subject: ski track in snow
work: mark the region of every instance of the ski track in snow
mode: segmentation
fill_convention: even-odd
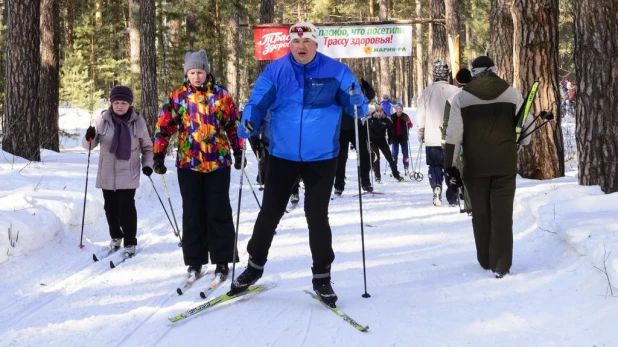
[[[368,299],[360,297],[364,293],[359,220],[357,190],[355,152],[351,152],[347,167],[347,183],[343,198],[330,201],[330,217],[336,258],[332,270],[333,286],[339,297],[338,307],[358,322],[371,328],[362,334],[302,292],[311,288],[311,263],[302,194],[299,206],[281,219],[262,281],[277,281],[277,288],[216,307],[176,325],[166,319],[228,291],[230,279],[204,300],[198,296],[211,280],[212,269],[181,297],[174,292],[186,273],[181,251],[149,180],[144,176],[135,198],[138,209],[138,241],[143,251],[111,271],[108,258],[93,264],[91,254],[105,247],[109,239],[100,190],[94,188],[97,153],[92,152],[84,250],[78,249],[82,206],[78,194],[66,205],[80,213],[44,247],[1,263],[0,346],[167,346],[190,345],[262,346],[574,346],[611,345],[616,343],[613,325],[616,315],[612,299],[603,296],[608,283],[591,262],[557,235],[540,229],[537,212],[531,213],[541,197],[573,182],[569,177],[549,183],[519,180],[514,213],[514,262],[512,274],[499,281],[477,264],[470,218],[455,207],[433,207],[427,176],[422,182],[398,183],[386,175],[378,190],[396,195],[363,196],[364,223],[374,226],[364,228]],[[257,212],[257,203],[244,183],[238,248],[241,261],[236,268],[236,275],[243,271],[247,260],[246,248]],[[170,169],[166,179],[179,225],[182,219],[181,202],[174,169],[169,158],[165,159]],[[239,171],[232,170],[230,197],[236,221]],[[62,153],[45,166],[61,173],[65,164]],[[249,177],[256,177],[255,157],[247,156]],[[160,178],[153,175],[154,184],[169,210]],[[85,154],[66,154],[67,163],[86,158]],[[67,179],[77,192],[83,177]],[[415,157],[419,145],[413,143],[411,157]],[[67,178],[74,172],[66,168]]]

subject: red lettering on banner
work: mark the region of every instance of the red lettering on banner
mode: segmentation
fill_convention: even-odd
[[[289,52],[289,43],[290,39],[288,27],[270,27],[266,28],[254,28],[254,42],[255,60],[274,60],[283,56]]]

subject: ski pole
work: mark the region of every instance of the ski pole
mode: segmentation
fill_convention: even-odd
[[[181,238],[181,233],[179,228],[177,222],[173,208],[170,196],[166,183],[164,176],[165,175],[161,175],[161,176],[166,194],[167,196],[168,202],[170,209],[174,222],[176,229],[179,235],[180,240]]]
[[[172,228],[172,230],[175,236],[179,238],[180,242],[178,244],[179,247],[182,247],[182,241],[181,237],[179,233],[174,227],[174,226],[161,198],[157,190],[156,189],[154,182],[150,176],[148,176],[148,177],[152,184],[154,192],[155,192],[158,198]]]
[[[374,183],[374,181],[373,162],[371,158],[372,150],[371,152],[370,141],[369,125],[369,121],[367,118],[366,122],[367,136],[367,152],[369,156],[370,168],[370,176],[372,187]],[[379,162],[378,164],[378,172],[379,170]],[[360,150],[359,152],[359,157],[360,155]]]
[[[552,120],[553,120],[554,116],[551,112],[542,111],[540,114],[535,117],[534,118],[532,122],[522,131],[522,134],[525,134],[524,136],[519,138],[519,139],[516,144],[520,144],[523,139],[530,136],[533,133]],[[540,116],[541,118],[546,121],[544,122],[537,127],[534,128],[531,132],[526,134],[526,133],[529,128],[533,125],[534,125],[536,121]]]
[[[361,181],[361,173],[359,156],[357,156],[357,173],[359,198],[360,218],[361,233],[362,251],[363,269],[364,285],[365,293],[361,296],[368,299],[371,295],[367,293],[366,274],[365,256],[364,233],[364,228],[363,215],[362,204]],[[356,148],[359,149],[359,131],[357,125],[355,128],[355,140]],[[358,110],[356,105],[354,105],[354,112],[355,122],[358,123]],[[355,87],[353,83],[349,91],[350,95],[354,95]]]
[[[89,142],[88,154],[87,165],[86,180],[84,198],[83,208],[82,221],[81,231],[80,242],[79,246],[82,250],[85,246],[83,244],[84,223],[85,219],[86,201],[87,194],[88,180],[89,167],[90,163],[90,159],[92,144],[92,139],[90,139]]]
[[[261,205],[257,196],[251,183],[247,173],[245,170],[242,170],[246,178],[252,192],[254,197],[255,197],[257,205],[261,210]]]
[[[233,264],[232,269],[232,284],[235,279],[235,268],[237,253],[237,249],[239,230],[239,220],[241,203],[243,182],[243,176],[241,173],[240,178],[238,200],[236,222],[235,239],[234,244],[232,264]],[[245,165],[246,155],[245,157],[246,148],[245,141],[243,141],[243,147],[241,159],[241,169],[246,175],[245,169]]]

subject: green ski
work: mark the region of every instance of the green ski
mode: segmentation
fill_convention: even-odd
[[[240,297],[246,296],[246,295],[259,293],[275,287],[277,283],[267,283],[269,284],[255,285],[251,286],[245,291],[236,294],[230,295],[227,293],[221,295],[203,304],[202,304],[168,319],[171,323],[176,323],[191,317],[223,303],[228,302]]]
[[[539,82],[535,81],[532,86],[530,90],[524,103],[520,109],[516,117],[516,129],[515,127],[516,135],[516,142],[518,142],[521,135],[522,128],[529,114],[531,108],[534,102],[537,90],[538,90]]]
[[[367,332],[369,328],[369,326],[364,326],[360,324],[346,314],[337,307],[336,306],[332,307],[326,304],[319,299],[316,294],[306,290],[303,291],[308,294],[313,298],[331,311],[344,320],[353,326],[353,327],[362,332]]]

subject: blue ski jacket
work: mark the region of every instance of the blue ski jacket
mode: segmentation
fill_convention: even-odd
[[[293,161],[308,162],[332,159],[338,157],[342,107],[348,115],[354,116],[354,105],[350,103],[349,89],[354,83],[356,91],[360,93],[360,85],[349,68],[344,64],[318,52],[313,61],[305,65],[295,62],[291,53],[269,64],[261,75],[257,79],[250,98],[243,112],[242,125],[248,120],[254,127],[254,131],[250,135],[241,124],[238,133],[240,137],[247,138],[257,133],[268,109],[271,111],[269,153],[280,158]],[[357,110],[359,118],[368,113],[368,100],[364,97],[364,102]]]

